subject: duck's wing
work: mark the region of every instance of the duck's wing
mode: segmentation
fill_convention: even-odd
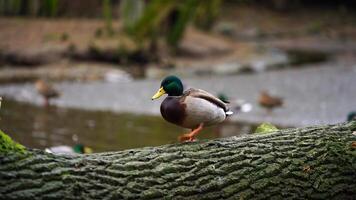
[[[199,89],[190,88],[183,93],[183,97],[185,96],[189,96],[193,97],[200,98],[204,99],[220,107],[226,112],[229,110],[226,103],[225,103],[218,98],[207,92],[203,90]]]

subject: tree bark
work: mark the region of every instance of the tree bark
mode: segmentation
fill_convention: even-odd
[[[52,155],[39,150],[31,150],[26,154],[19,154],[13,153],[0,155],[0,199],[7,199],[182,199],[322,199],[356,199],[356,121],[335,125],[280,130],[270,134],[238,138],[234,137],[205,141],[192,142],[114,152],[70,156]]]

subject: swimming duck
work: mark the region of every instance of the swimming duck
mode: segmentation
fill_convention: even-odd
[[[89,147],[87,147],[81,144],[77,144],[72,147],[66,145],[50,147],[45,149],[45,150],[47,153],[58,154],[71,154],[69,155],[76,154],[89,154],[93,152],[93,150]]]
[[[353,112],[348,113],[347,117],[347,121],[349,122],[353,120],[356,120],[356,111],[351,111]]]
[[[283,100],[282,98],[270,95],[267,91],[263,91],[260,93],[259,100],[258,99],[260,106],[265,107],[269,112],[273,109],[277,107],[279,107],[283,105]]]
[[[234,112],[235,113],[243,112],[244,113],[250,112],[252,109],[252,105],[244,100],[242,99],[231,99],[225,94],[221,92],[217,94],[217,97],[222,101],[229,104],[230,110]]]
[[[226,119],[226,117],[233,114],[229,109],[226,103],[209,93],[203,90],[191,88],[183,92],[183,85],[180,79],[175,76],[168,76],[162,80],[160,88],[152,98],[152,100],[156,99],[165,94],[168,95],[161,104],[160,108],[161,116],[167,121],[182,127],[191,129],[192,131],[179,137],[179,141],[193,141],[196,135],[201,131],[203,127],[220,123]]]
[[[36,80],[35,87],[36,89],[41,96],[43,96],[44,100],[44,104],[46,107],[50,105],[49,104],[50,99],[54,98],[59,97],[60,94],[59,93],[54,87],[45,81],[41,79],[37,81]]]

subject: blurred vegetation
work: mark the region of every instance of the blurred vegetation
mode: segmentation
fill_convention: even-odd
[[[103,6],[102,4],[103,10],[103,15],[105,22],[105,29],[108,35],[108,36],[112,36],[114,33],[113,27],[112,25],[112,21],[111,0],[103,0]]]
[[[145,4],[145,1],[139,0],[121,0],[120,7],[120,16],[123,21],[124,25],[123,26],[127,29],[132,29],[134,25],[142,15]]]
[[[211,0],[213,1],[209,1],[209,3],[201,4],[197,9],[195,19],[194,18],[195,24],[196,26],[204,30],[210,30],[220,13],[220,9],[222,2],[221,0]]]
[[[270,7],[277,10],[296,9],[306,6],[343,6],[344,10],[350,10],[356,6],[352,1],[342,0],[335,1],[331,0],[317,0],[313,1],[301,0],[228,0],[131,0],[78,0],[74,1],[68,0],[0,0],[0,15],[7,16],[60,17],[68,17],[72,16],[77,17],[102,17],[104,21],[104,26],[97,29],[93,34],[96,39],[108,36],[119,40],[117,50],[118,54],[128,57],[133,53],[139,55],[147,55],[157,61],[160,50],[173,53],[177,52],[180,43],[188,26],[193,25],[205,31],[210,30],[219,16],[221,6],[229,6],[229,4],[246,4],[260,6]],[[311,25],[308,31],[312,33],[317,33],[326,26],[323,22],[318,22]],[[119,30],[113,29],[113,23],[119,16],[122,27],[125,34],[116,34]],[[70,37],[67,33],[63,33],[60,37],[62,41],[68,41]],[[49,35],[46,39],[50,40],[58,37]]]
[[[259,125],[256,129],[254,134],[262,135],[267,133],[274,132],[280,130],[277,127],[272,124],[268,123],[263,123]]]
[[[11,138],[0,130],[0,154],[15,153],[25,153],[26,151],[25,147],[18,143],[13,141]]]
[[[157,45],[158,38],[163,37],[166,43],[172,50],[176,50],[187,26],[190,22],[194,22],[197,26],[206,30],[212,27],[214,21],[218,15],[220,8],[221,0],[208,0],[204,1],[196,0],[188,0],[184,1],[174,0],[169,1],[161,0],[155,0],[149,1],[145,6],[143,0],[129,1],[124,0],[121,12],[125,31],[127,32],[129,36],[133,38],[141,47],[148,43],[148,48],[153,51]]]
[[[58,10],[59,1],[57,0],[0,0],[0,14],[3,15],[26,15],[39,16],[43,16],[52,17],[57,16]]]
[[[11,16],[17,15],[30,16],[62,16],[67,17],[71,16],[74,17],[98,17],[102,16],[102,10],[103,0],[45,0],[0,0],[0,15]],[[312,0],[314,1],[306,0],[222,0],[211,2],[208,0],[196,0],[204,7],[209,7],[204,9],[210,9],[209,14],[198,20],[209,20],[217,14],[214,10],[219,7],[219,3],[223,2],[226,4],[246,4],[271,8],[277,10],[303,9],[305,7],[331,7],[337,9],[341,7],[345,10],[353,11],[356,6],[356,1],[350,0]],[[143,8],[142,6],[146,3],[150,3],[155,0],[109,0],[111,11],[122,11],[121,7],[134,6],[139,10]],[[116,17],[119,12],[113,12],[113,17]],[[205,24],[205,22],[198,25],[209,26],[209,23]],[[199,8],[196,12],[197,18],[200,12]],[[190,0],[184,0],[180,3],[185,3]],[[120,4],[120,9],[117,8]],[[170,0],[166,0],[168,3]],[[177,2],[179,1],[173,0],[171,0]],[[125,4],[127,6],[121,6]]]

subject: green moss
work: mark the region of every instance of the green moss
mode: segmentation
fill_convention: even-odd
[[[21,153],[25,153],[26,150],[24,146],[20,144],[15,142],[7,135],[0,130],[0,153],[5,153],[14,152]]]
[[[356,120],[353,120],[349,122],[346,124],[346,128],[347,127],[352,131],[356,131]]]
[[[256,127],[255,134],[265,134],[269,132],[277,131],[280,130],[273,125],[269,123],[264,123],[260,124],[257,128]]]

